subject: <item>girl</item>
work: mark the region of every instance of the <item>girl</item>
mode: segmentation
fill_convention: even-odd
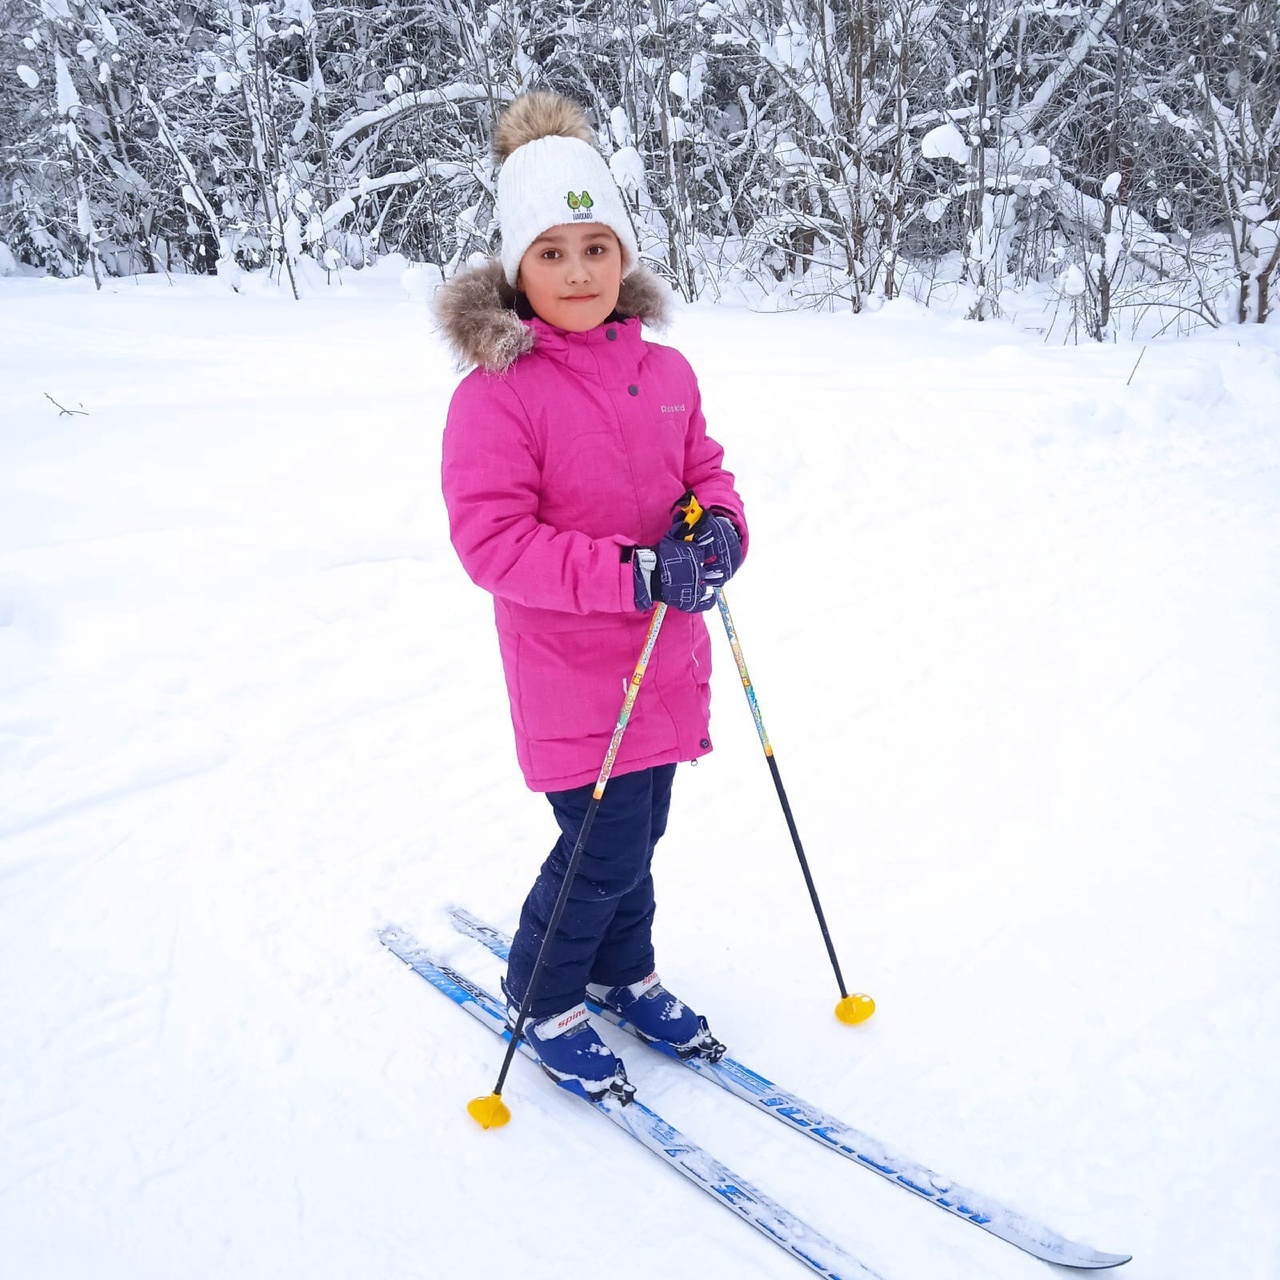
[[[675,764],[709,752],[710,651],[703,612],[741,562],[748,537],[742,507],[718,445],[706,434],[696,379],[683,356],[643,338],[641,326],[665,321],[669,292],[639,263],[636,240],[621,197],[581,110],[555,93],[531,93],[515,100],[496,125],[501,258],[463,271],[441,292],[437,310],[445,333],[462,360],[475,366],[452,398],[444,436],[442,477],[453,545],[471,579],[492,593],[519,762],[529,788],[546,794],[561,832],[524,905],[504,984],[512,1018],[534,983],[525,1034],[552,1078],[587,1097],[631,1095],[624,1068],[589,1022],[586,995],[626,1016],[644,1038],[682,1056],[723,1054],[704,1021],[663,987],[654,971],[652,854],[665,829]],[[659,599],[670,605],[561,920],[538,975],[532,972],[655,605]],[[688,541],[672,527],[673,505],[692,489],[705,512]]]

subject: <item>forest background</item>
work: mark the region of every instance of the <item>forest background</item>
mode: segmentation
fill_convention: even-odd
[[[386,0],[158,1],[98,5],[77,0],[0,0],[0,274],[36,270],[55,275],[215,272],[235,288],[246,270],[269,271],[296,293],[302,276],[358,270],[393,252],[447,275],[496,244],[491,123],[506,101],[529,87],[555,88],[585,103],[635,219],[645,259],[686,299],[734,296],[770,306],[865,308],[899,295],[949,303],[977,320],[1002,313],[1002,302],[1033,283],[1049,291],[1073,336],[1106,339],[1131,331],[1177,331],[1274,317],[1280,265],[1280,0],[715,0]]]

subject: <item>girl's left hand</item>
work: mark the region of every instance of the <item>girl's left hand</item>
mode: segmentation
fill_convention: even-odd
[[[692,529],[694,542],[703,552],[703,579],[717,589],[730,579],[741,565],[743,556],[740,536],[732,520],[726,514],[714,510],[705,512]]]

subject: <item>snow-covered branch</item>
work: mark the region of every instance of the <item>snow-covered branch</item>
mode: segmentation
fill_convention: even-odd
[[[493,91],[482,84],[450,84],[441,88],[400,94],[381,107],[358,114],[331,135],[331,146],[336,150],[371,130],[419,111],[447,103],[486,102],[503,99],[504,95],[495,95]]]
[[[1103,31],[1122,0],[1102,0],[1085,30],[1080,35],[1066,55],[1041,83],[1032,97],[1026,104],[1005,116],[1003,124],[1008,131],[1015,134],[1027,134],[1042,116],[1053,98],[1079,69],[1101,38]]]

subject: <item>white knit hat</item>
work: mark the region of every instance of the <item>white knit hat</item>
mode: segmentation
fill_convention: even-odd
[[[501,232],[501,262],[508,283],[514,286],[522,257],[536,238],[553,226],[574,223],[600,223],[612,229],[620,243],[624,277],[638,264],[638,248],[631,222],[607,163],[595,148],[593,134],[580,108],[559,94],[535,91],[515,99],[497,123],[493,149],[502,162],[497,181],[497,209]]]

